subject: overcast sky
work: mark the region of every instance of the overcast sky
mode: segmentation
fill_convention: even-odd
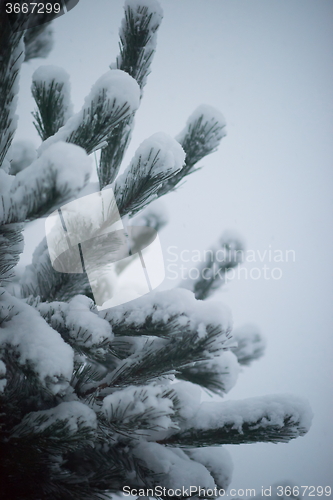
[[[306,436],[285,444],[274,445],[268,444],[229,446],[235,465],[232,488],[256,488],[289,478],[300,485],[332,485],[332,307],[332,163],[333,3],[324,0],[162,0],[164,19],[158,35],[158,47],[142,103],[136,118],[136,128],[125,162],[126,166],[139,143],[154,132],[161,131],[174,135],[182,129],[189,114],[202,102],[220,109],[226,118],[228,134],[218,151],[201,162],[204,168],[190,177],[182,188],[164,198],[171,222],[161,235],[167,267],[170,245],[180,255],[181,250],[207,249],[225,229],[233,229],[243,237],[247,248],[266,258],[245,264],[249,277],[236,278],[215,295],[214,300],[221,300],[231,307],[236,326],[250,322],[256,324],[266,336],[268,344],[266,355],[243,372],[227,399],[234,399],[286,392],[308,398],[315,414],[312,428]],[[38,146],[38,138],[31,124],[30,112],[34,106],[29,94],[32,71],[41,64],[56,64],[64,67],[71,75],[73,103],[78,111],[96,78],[105,72],[118,53],[118,30],[123,13],[121,0],[81,0],[78,6],[54,22],[55,46],[47,61],[34,60],[24,66],[21,81],[19,138],[31,138]],[[295,259],[277,264],[269,260],[269,250],[294,251]],[[266,278],[251,279],[250,272],[256,278],[264,265],[281,269],[281,279]]]

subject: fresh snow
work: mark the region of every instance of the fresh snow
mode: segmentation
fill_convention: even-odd
[[[25,140],[17,140],[12,143],[11,147],[7,156],[10,161],[11,165],[10,172],[12,174],[16,174],[31,164],[37,157],[37,153],[35,148],[32,142]]]
[[[95,412],[85,404],[78,401],[70,401],[68,402],[62,402],[57,406],[48,410],[44,410],[30,413],[25,416],[17,428],[21,429],[23,428],[25,421],[31,430],[30,429],[30,434],[40,434],[56,424],[57,426],[64,425],[64,428],[60,427],[62,434],[65,429],[73,435],[83,428],[89,428],[93,430],[97,430],[97,418]],[[56,429],[53,436],[56,440],[58,436],[56,436],[58,429]],[[20,435],[19,430],[16,430],[16,434]],[[15,431],[15,427],[12,436],[15,437]]]
[[[187,452],[190,458],[200,463],[206,467],[214,479],[217,486],[226,490],[231,482],[233,469],[233,465],[230,453],[225,448],[220,446],[221,447],[203,447],[195,449],[189,449]]]
[[[203,465],[192,460],[181,450],[177,448],[168,448],[153,442],[141,442],[133,451],[134,455],[138,458],[143,460],[149,469],[160,478],[159,484],[164,487],[173,489],[182,488],[190,488],[190,486],[195,486],[208,489],[216,487],[214,480],[208,471]]]
[[[248,423],[254,423],[261,419],[260,427],[271,426],[284,427],[284,417],[291,416],[291,422],[294,422],[307,431],[310,427],[313,415],[310,407],[307,401],[292,395],[280,395],[278,394],[236,401],[216,402],[203,402],[191,419],[188,420],[181,425],[183,430],[193,428],[205,430],[209,429],[222,428],[223,426],[232,424],[232,428],[237,429],[241,434],[243,424]]]
[[[73,350],[62,338],[59,333],[52,329],[45,321],[36,310],[25,303],[3,291],[0,298],[1,317],[9,316],[8,320],[2,322],[0,333],[0,347],[9,346],[18,354],[18,362],[22,365],[29,365],[37,375],[42,385],[46,386],[51,390],[53,394],[62,393],[67,387],[71,378],[73,369]]]
[[[167,397],[161,397],[166,388],[162,386],[148,385],[150,386],[130,386],[122,390],[115,392],[103,399],[102,411],[109,421],[116,420],[121,418],[121,424],[130,424],[135,420],[138,424],[138,430],[142,426],[141,421],[149,421],[149,431],[146,424],[143,428],[143,436],[152,430],[166,430],[174,426],[171,416],[174,414],[173,404],[172,400]]]

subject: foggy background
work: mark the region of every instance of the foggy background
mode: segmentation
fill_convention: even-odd
[[[132,142],[124,162],[126,166],[138,145],[154,132],[163,131],[173,136],[182,129],[189,115],[201,103],[210,104],[223,112],[227,122],[227,134],[218,151],[198,163],[205,168],[189,177],[183,187],[163,198],[170,216],[170,222],[160,235],[168,267],[168,246],[176,246],[178,255],[183,250],[208,249],[225,229],[233,229],[242,236],[247,248],[260,253],[277,250],[295,252],[295,262],[273,263],[267,258],[243,264],[249,273],[252,268],[279,267],[282,273],[281,279],[245,279],[244,274],[225,285],[213,298],[230,305],[236,327],[249,322],[257,325],[266,337],[268,345],[265,356],[243,371],[226,399],[236,399],[278,393],[291,393],[308,399],[314,412],[313,424],[308,434],[287,444],[260,444],[227,446],[234,460],[233,488],[260,488],[286,479],[302,485],[332,485],[332,353],[332,191],[332,150],[333,2],[318,0],[161,0],[165,16],[159,31],[157,49],[136,121]],[[75,111],[79,110],[92,85],[118,55],[118,31],[123,14],[123,0],[82,0],[74,9],[54,22],[54,49],[46,60],[33,60],[23,66],[18,111],[20,118],[16,139],[33,139],[37,148],[39,141],[30,113],[35,107],[30,95],[31,75],[40,64],[55,64],[63,67],[70,73]],[[26,238],[27,255],[44,236],[42,226],[39,238]],[[169,279],[164,286],[174,286],[177,282]],[[188,262],[189,269],[197,264]]]

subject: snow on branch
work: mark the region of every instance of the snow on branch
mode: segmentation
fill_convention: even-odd
[[[181,431],[163,440],[163,444],[193,447],[206,446],[214,446],[222,444],[234,444],[264,442],[287,442],[292,439],[306,434],[311,425],[312,417],[312,412],[307,401],[290,395],[272,395],[263,397],[244,399],[246,400],[208,403],[202,403],[192,416],[181,424]]]
[[[242,262],[244,253],[244,245],[239,236],[227,230],[215,245],[205,253],[206,260],[198,266],[198,280],[189,279],[189,277],[182,280],[179,286],[193,291],[197,299],[203,300],[207,298],[226,281],[228,271],[237,266]]]
[[[168,291],[153,292],[143,297],[116,307],[111,310],[98,313],[110,323],[115,336],[132,335],[152,335],[164,338],[170,338],[177,336],[177,332],[191,332],[196,333],[198,337],[204,337],[207,333],[207,327],[211,325],[220,327],[221,331],[225,332],[224,341],[228,339],[232,324],[230,311],[224,306],[219,303],[197,301],[192,292],[182,289],[173,289]]]
[[[24,169],[28,166],[37,158],[37,154],[36,150],[34,146],[30,141],[22,140],[17,140],[12,143],[8,157],[10,161],[10,174],[15,175],[19,172]]]
[[[175,422],[175,414],[174,401],[175,395],[170,387],[156,385],[152,386],[130,386],[115,392],[104,398],[102,406],[101,412],[105,419],[106,424],[111,431],[128,438],[139,437],[139,436],[154,439],[162,432],[172,428],[178,430],[178,426]]]
[[[195,486],[207,489],[213,489],[215,485],[214,479],[204,465],[195,461],[190,459],[188,455],[182,450],[178,448],[168,448],[152,442],[141,442],[133,451],[134,456],[142,460],[151,472],[150,477],[151,482],[150,487],[157,485],[168,488],[177,489],[195,487]]]
[[[204,448],[190,449],[185,452],[191,459],[205,466],[213,477],[217,487],[226,491],[232,479],[233,465],[230,453],[224,447],[208,447]]]
[[[120,70],[110,70],[99,78],[95,83],[85,101],[83,108],[68,120],[64,126],[60,128],[58,132],[43,143],[39,149],[39,153],[43,152],[52,144],[59,141],[65,141],[75,144],[84,148],[88,154],[101,147],[113,128],[123,120],[136,111],[139,105],[140,97],[140,90],[138,85],[135,80],[126,73]]]
[[[28,167],[16,175],[8,194],[2,196],[2,207],[0,206],[0,221],[7,223],[40,217],[70,198],[75,196],[86,184],[90,175],[91,167],[91,160],[82,148],[73,145],[60,142],[53,145]]]
[[[176,140],[180,143],[186,154],[185,165],[183,169],[175,176],[163,184],[159,191],[159,195],[165,194],[176,187],[177,184],[186,176],[195,171],[193,168],[196,163],[206,156],[216,151],[222,139],[226,134],[225,128],[226,124],[224,117],[219,111],[212,107],[207,105],[200,105],[192,114],[187,121],[185,128],[176,136]]]
[[[26,367],[34,372],[42,385],[48,388],[53,394],[62,393],[67,387],[73,371],[73,352],[70,346],[64,342],[59,333],[52,329],[44,320],[35,309],[26,304],[2,290],[0,297],[0,345],[1,349],[7,348],[13,351],[18,357],[18,361],[22,367]]]
[[[51,65],[40,66],[33,74],[31,91],[38,109],[32,113],[35,120],[34,125],[43,142],[57,132],[66,122],[72,114],[72,106],[70,98],[70,86],[68,73],[60,67]]]
[[[45,448],[50,452],[62,452],[75,450],[78,446],[83,444],[87,445],[89,441],[95,438],[97,433],[97,418],[95,412],[85,404],[78,401],[61,402],[58,406],[47,410],[38,411],[29,413],[22,419],[20,423],[11,429],[9,440],[13,446],[18,439],[30,442],[32,447]]]
[[[164,133],[160,132],[153,135],[144,141],[138,148],[132,161],[123,174],[119,176],[115,182],[114,191],[119,211],[121,216],[134,214],[143,208],[157,197],[157,193],[161,184],[168,179],[172,177],[182,169],[185,157],[184,152],[179,144],[173,139]]]

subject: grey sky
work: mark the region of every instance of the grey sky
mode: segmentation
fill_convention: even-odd
[[[232,487],[256,488],[288,478],[302,485],[332,485],[332,312],[332,159],[333,3],[322,0],[163,0],[164,18],[158,37],[158,46],[142,104],[136,118],[136,127],[125,165],[141,141],[160,129],[174,136],[182,129],[189,114],[202,102],[217,107],[226,117],[228,134],[218,152],[201,162],[204,168],[189,178],[184,187],[163,199],[170,214],[170,223],[161,236],[166,254],[169,244],[184,249],[206,249],[227,228],[235,229],[244,238],[247,248],[262,252],[269,249],[295,250],[295,261],[276,265],[284,272],[281,279],[235,279],[214,297],[231,306],[236,326],[249,321],[258,325],[267,338],[268,346],[266,356],[244,371],[227,398],[232,399],[284,392],[306,397],[311,403],[315,417],[309,434],[286,445],[259,444],[229,447],[235,463]],[[96,79],[105,72],[118,53],[118,30],[123,11],[121,0],[81,0],[77,7],[54,23],[56,46],[46,61],[35,60],[24,66],[21,82],[19,138],[31,138],[39,144],[28,113],[34,108],[29,93],[32,71],[42,63],[62,65],[71,75],[73,102],[77,111]],[[246,269],[277,266],[267,260],[263,262],[246,263]]]

